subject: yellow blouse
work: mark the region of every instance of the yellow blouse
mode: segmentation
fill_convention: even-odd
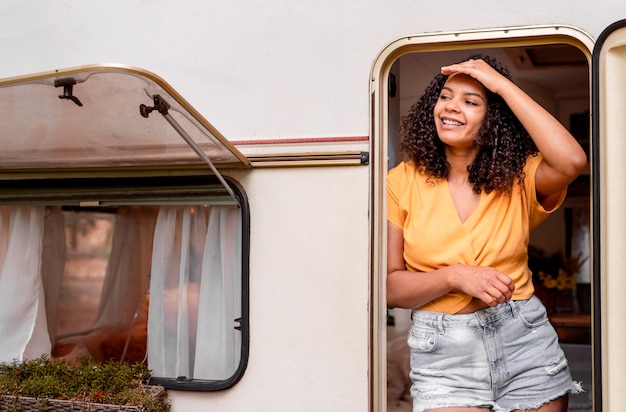
[[[407,270],[417,272],[428,272],[455,264],[461,264],[493,267],[510,276],[515,283],[514,300],[530,298],[534,291],[531,273],[527,265],[529,233],[562,204],[566,193],[564,189],[556,207],[548,212],[538,203],[535,188],[535,172],[543,157],[539,155],[526,159],[524,185],[515,184],[508,195],[500,192],[481,193],[478,207],[464,223],[459,219],[446,179],[429,178],[418,170],[412,162],[404,162],[389,171],[387,179],[387,194],[388,220],[403,229],[404,243],[404,254]],[[446,313],[456,313],[471,302],[471,296],[459,291],[453,291],[418,309]]]

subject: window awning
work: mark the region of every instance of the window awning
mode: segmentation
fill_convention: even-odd
[[[22,169],[72,168],[152,167],[210,163],[224,167],[250,166],[248,160],[180,95],[161,78],[147,71],[123,65],[92,65],[4,79],[0,79],[0,172]],[[166,113],[160,113],[156,103],[165,104]]]

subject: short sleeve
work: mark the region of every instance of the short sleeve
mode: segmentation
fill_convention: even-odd
[[[400,163],[399,165],[389,171],[387,177],[387,219],[394,224],[402,228],[406,217],[406,212],[403,212],[400,206],[400,199],[403,187],[406,181],[406,170],[405,163]]]
[[[530,225],[531,230],[538,226],[542,222],[552,213],[558,209],[562,205],[567,193],[567,188],[562,189],[556,204],[551,210],[546,210],[538,201],[535,183],[535,177],[537,169],[543,158],[540,154],[536,156],[528,157],[525,169],[524,186],[527,197],[529,199]]]

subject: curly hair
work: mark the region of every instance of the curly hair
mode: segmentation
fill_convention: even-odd
[[[538,153],[537,148],[526,130],[501,97],[486,89],[488,104],[485,119],[474,141],[475,145],[479,147],[478,153],[472,164],[468,166],[469,181],[473,186],[474,192],[479,193],[483,190],[487,193],[496,190],[508,193],[516,180],[522,185],[524,177],[523,170],[527,157]],[[413,161],[420,170],[431,177],[447,178],[450,166],[446,159],[444,144],[437,135],[433,111],[448,76],[439,73],[431,82],[422,96],[402,119],[399,148],[404,161]],[[511,76],[507,68],[493,57],[475,54],[461,61],[482,59],[501,74],[511,80]]]

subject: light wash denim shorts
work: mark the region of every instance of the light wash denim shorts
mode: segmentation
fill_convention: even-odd
[[[470,314],[451,315],[417,310],[412,311],[413,322],[408,334],[408,345],[411,350],[411,394],[413,398],[413,412],[419,412],[438,407],[482,407],[499,412],[534,409],[567,393],[578,393],[582,391],[581,384],[572,380],[567,361],[558,341],[557,333],[549,322],[545,308],[539,299],[534,296],[527,300],[511,301]]]

